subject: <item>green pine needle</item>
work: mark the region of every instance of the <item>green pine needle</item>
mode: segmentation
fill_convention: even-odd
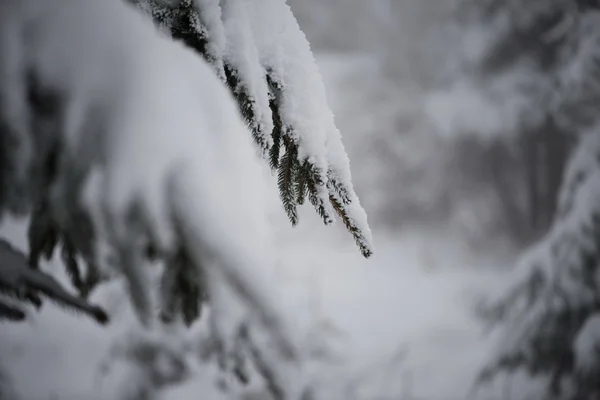
[[[310,178],[310,166],[307,159],[305,160],[299,170],[297,178],[296,193],[296,200],[299,205],[304,204],[308,190],[308,182]]]
[[[298,221],[298,217],[296,204],[295,179],[298,173],[299,165],[297,158],[297,153],[298,149],[291,139],[285,137],[284,140],[286,151],[282,158],[278,172],[278,184],[280,195],[285,211],[293,226],[297,225]]]
[[[280,160],[280,152],[282,143],[283,132],[283,128],[279,111],[279,107],[276,103],[275,98],[271,98],[269,102],[273,118],[274,125],[272,134],[273,144],[269,152],[269,160],[271,168],[275,170],[278,169]]]
[[[364,236],[362,232],[356,225],[353,220],[349,217],[341,201],[331,194],[329,198],[334,209],[339,216],[342,220],[347,229],[353,236],[362,254],[365,258],[369,258],[372,254],[372,250],[367,245],[368,242]]]
[[[329,170],[328,174],[328,181],[327,185],[330,192],[335,192],[344,205],[349,205],[351,202],[349,192],[345,185],[344,185],[336,179],[333,172]]]
[[[250,96],[247,87],[239,78],[238,71],[226,63],[224,66],[227,83],[231,91],[237,99],[238,107],[251,133],[254,140],[261,150],[268,152],[270,147],[264,138],[265,134],[262,130],[262,127],[257,123],[254,111],[256,104],[255,100]]]
[[[317,186],[324,186],[323,176],[310,164],[306,163],[307,172],[307,185],[309,200],[314,207],[317,213],[322,219],[325,225],[331,225],[333,222],[333,216],[331,216],[326,207],[324,199],[318,195]]]

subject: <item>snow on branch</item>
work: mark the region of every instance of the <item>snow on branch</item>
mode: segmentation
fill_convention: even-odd
[[[84,250],[83,255],[94,263],[103,264],[100,249],[106,248],[116,260],[114,266],[128,284],[130,299],[143,326],[152,331],[158,320],[158,296],[149,264],[148,247],[166,258],[182,253],[199,278],[205,278],[207,294],[216,310],[209,315],[215,336],[224,342],[241,334],[239,323],[233,324],[232,332],[224,332],[228,297],[217,290],[221,286],[229,287],[228,295],[237,297],[247,306],[241,321],[269,339],[269,346],[257,349],[269,360],[267,367],[286,393],[301,382],[299,350],[291,322],[275,300],[269,277],[275,263],[272,254],[266,185],[261,172],[262,165],[234,98],[212,67],[192,50],[160,33],[145,16],[120,0],[8,0],[0,3],[0,14],[12,20],[11,29],[1,29],[0,43],[10,34],[22,43],[16,60],[28,80],[24,86],[0,85],[1,98],[16,96],[25,100],[33,90],[42,98],[53,98],[52,107],[46,108],[35,102],[25,102],[27,129],[13,131],[35,151],[33,158],[25,161],[33,187],[28,202],[29,209],[43,201],[58,236],[74,239]],[[83,310],[85,304],[66,297],[52,281],[40,280],[32,268],[25,276],[34,288]],[[50,173],[41,181],[34,179],[37,165],[53,165]],[[11,129],[21,121],[4,115],[3,122]],[[0,58],[0,65],[14,62],[15,54]],[[14,277],[13,271],[0,273],[2,280]],[[91,228],[82,232],[81,223],[89,221]]]
[[[176,39],[180,39],[210,62],[235,95],[240,110],[256,142],[273,169],[277,171],[279,191],[284,208],[292,224],[298,224],[297,206],[303,204],[307,198],[327,225],[338,215],[354,238],[365,258],[373,253],[372,237],[366,216],[352,185],[349,161],[327,100],[322,80],[308,42],[285,0],[228,0],[219,2],[215,0],[183,0],[174,8],[152,0],[131,0],[150,15]]]
[[[54,301],[60,306],[88,315],[100,323],[104,324],[108,322],[108,316],[100,307],[90,304],[84,300],[69,293],[51,276],[43,272],[29,268],[25,254],[15,248],[4,240],[0,238],[0,291],[8,295],[20,298],[33,304],[37,307],[41,306],[42,302],[38,294],[42,294]],[[25,313],[16,306],[0,302],[0,318],[20,320],[25,319]]]
[[[518,265],[512,289],[487,310],[488,316],[495,324],[501,323],[508,329],[500,330],[501,341],[494,360],[481,376],[484,381],[493,377],[499,372],[523,369],[534,375],[543,375],[550,379],[550,389],[555,392],[560,391],[562,378],[574,372],[576,377],[575,360],[582,359],[572,346],[585,330],[585,337],[592,338],[589,321],[600,309],[600,302],[598,298],[599,272],[598,256],[600,249],[600,138],[597,127],[583,136],[566,169],[560,195],[558,211],[551,230],[544,238],[525,254]]]

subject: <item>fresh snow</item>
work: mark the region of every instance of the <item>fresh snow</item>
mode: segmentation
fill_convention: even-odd
[[[223,25],[226,33],[226,50],[224,54],[224,61],[234,68],[234,72],[243,85],[235,90],[246,90],[250,100],[250,106],[254,117],[250,127],[259,134],[261,142],[266,144],[267,149],[272,147],[273,141],[271,134],[273,127],[273,116],[269,104],[269,90],[265,76],[265,69],[260,65],[259,53],[254,42],[252,26],[249,20],[248,12],[254,5],[249,0],[222,0],[221,4]]]
[[[287,260],[275,278],[282,291],[281,300],[303,328],[306,343],[319,347],[325,345],[326,357],[314,357],[312,371],[330,386],[347,394],[354,393],[358,399],[388,398],[393,399],[464,400],[471,389],[472,380],[485,359],[489,345],[482,334],[481,327],[471,314],[473,301],[496,287],[503,274],[492,270],[500,260],[470,257],[449,234],[415,228],[407,233],[380,239],[380,251],[369,261],[362,260],[350,243],[337,243],[330,229],[324,228],[312,213],[306,213],[307,225],[295,230],[288,227],[284,214],[277,215],[281,259]],[[131,328],[132,313],[116,283],[100,288],[91,299],[105,306],[114,317],[114,322],[105,329],[48,304],[27,323],[0,326],[0,362],[23,397],[29,400],[45,399],[54,392],[63,399],[104,399],[124,384],[119,371],[125,367],[115,362],[103,376],[101,367],[115,341],[124,338]],[[192,379],[165,391],[164,398],[188,400],[201,393],[210,400],[232,398],[219,392],[214,383],[217,373],[209,366],[199,366],[192,373]],[[22,225],[15,223],[4,224],[1,234],[20,244],[24,243]],[[246,395],[249,400],[259,389],[253,384]],[[63,271],[59,265],[50,265],[55,272]],[[202,323],[192,329],[202,331]],[[30,376],[40,377],[32,383]]]
[[[349,225],[358,230],[357,240],[361,248],[370,253],[374,250],[372,237],[366,214],[353,188],[350,169],[350,163],[345,150],[328,101],[320,72],[308,42],[289,6],[284,0],[227,0],[219,3],[209,0],[197,0],[194,4],[199,8],[207,7],[207,14],[199,13],[204,25],[202,31],[206,33],[209,47],[208,55],[217,66],[217,73],[222,77],[220,60],[228,62],[238,77],[242,79],[246,87],[236,87],[235,91],[246,90],[249,97],[251,110],[257,119],[251,126],[261,140],[265,150],[274,144],[269,134],[273,125],[269,99],[277,102],[281,116],[283,134],[291,138],[298,147],[297,159],[301,165],[307,160],[314,167],[317,175],[316,196],[325,211],[325,220],[332,223],[336,214],[330,202],[330,196],[334,198],[343,206]],[[274,87],[267,91],[267,74]]]
[[[364,210],[361,206],[352,184],[349,160],[343,146],[340,133],[335,123],[334,116],[328,103],[326,92],[322,77],[307,40],[300,28],[290,8],[283,0],[257,0],[248,8],[261,65],[268,71],[275,82],[283,87],[279,101],[281,106],[282,120],[293,128],[292,135],[299,144],[298,158],[301,163],[306,157],[318,170],[336,180],[347,189],[349,202],[342,202],[352,222],[363,234],[361,239],[365,248],[373,249],[371,233]],[[333,191],[318,187],[318,194],[328,209],[329,215],[334,215],[329,204],[329,195],[337,196]]]
[[[226,35],[222,20],[222,10],[218,0],[195,0],[195,6],[202,10],[200,17],[206,31],[206,36],[208,41],[207,48],[208,53],[214,60],[218,75],[221,79],[225,79],[223,67],[223,54],[225,53],[226,43]]]
[[[260,325],[272,341],[268,349],[279,352],[278,357],[297,358],[293,329],[287,324],[285,314],[271,296],[277,297],[277,288],[267,289],[276,262],[270,250],[271,229],[267,223],[266,183],[262,175],[264,164],[259,158],[232,96],[205,61],[191,50],[159,33],[148,18],[120,0],[58,0],[54,1],[28,0],[22,4],[1,3],[0,11],[16,19],[11,34],[23,39],[23,32],[30,33],[25,55],[19,58],[45,88],[59,92],[64,105],[60,116],[63,148],[59,163],[60,173],[51,193],[55,215],[69,218],[68,200],[82,198],[84,207],[92,216],[100,244],[106,244],[119,258],[118,268],[126,280],[130,297],[141,323],[148,328],[153,328],[156,317],[157,294],[153,287],[152,269],[142,262],[144,240],[151,240],[162,250],[173,252],[185,247],[195,266],[206,269],[214,310],[210,315],[212,334],[222,342],[235,335],[222,329],[236,329],[246,319],[254,331]],[[227,302],[237,297],[246,304],[244,319],[228,324],[221,320],[229,318]],[[286,369],[280,364],[272,373],[283,377]],[[72,175],[84,176],[80,185]],[[225,294],[215,288],[226,284]],[[12,86],[3,86],[3,90],[12,90]]]

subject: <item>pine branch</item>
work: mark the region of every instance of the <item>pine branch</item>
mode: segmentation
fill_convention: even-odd
[[[297,203],[301,205],[304,204],[308,190],[308,184],[310,177],[310,166],[308,162],[309,161],[305,161],[300,168],[298,173],[296,189],[296,199]]]
[[[369,243],[370,242],[364,235],[364,234],[347,212],[346,206],[351,205],[352,201],[347,188],[335,178],[334,174],[331,170],[328,174],[328,181],[327,185],[329,192],[329,199],[334,209],[343,222],[348,231],[351,233],[362,254],[365,258],[369,258],[373,254]]]
[[[295,178],[298,174],[299,166],[297,156],[297,146],[288,138],[284,136],[284,143],[286,150],[279,165],[278,174],[278,185],[282,202],[287,215],[294,227],[298,222],[298,217],[296,203]]]
[[[100,307],[92,305],[81,299],[70,294],[51,276],[38,270],[28,268],[27,258],[24,253],[17,250],[5,240],[0,239],[0,286],[6,290],[10,290],[16,293],[26,293],[29,291],[42,293],[62,307],[69,308],[75,311],[81,312],[92,317],[99,323],[104,324],[108,322],[108,316]],[[28,296],[34,303],[36,297]]]
[[[37,274],[31,274],[27,279],[27,283],[29,287],[44,294],[59,305],[67,308],[71,308],[74,310],[93,317],[99,324],[106,324],[108,321],[108,315],[100,307],[92,305],[83,300],[68,293],[62,287],[53,277],[44,273]]]
[[[269,133],[265,132],[255,111],[256,103],[235,67],[221,59],[217,60],[214,54],[209,54],[208,48],[211,38],[208,36],[201,9],[196,9],[190,0],[181,1],[175,8],[169,8],[152,0],[135,0],[135,2],[150,5],[150,13],[154,20],[168,27],[174,39],[183,41],[187,46],[193,49],[216,68],[217,74],[224,80],[237,101],[239,109],[256,143],[263,152],[270,166],[278,175],[278,186],[284,209],[293,226],[298,223],[297,206],[305,203],[306,196],[326,225],[333,223],[334,217],[332,207],[340,215],[359,246],[362,253],[367,257],[372,253],[364,232],[352,221],[345,207],[339,205],[350,205],[350,190],[336,180],[331,180],[326,173],[306,160],[298,160],[299,148],[298,138],[293,136],[293,126],[288,126],[282,118],[281,109],[282,94],[285,88],[279,77],[267,66],[265,77],[269,93],[269,105],[274,129]],[[328,204],[330,191],[333,191],[340,204]],[[271,144],[264,139],[270,134]],[[285,151],[281,154],[282,146]]]
[[[156,24],[165,29],[170,33],[173,39],[180,40],[187,46],[193,49],[208,60],[207,50],[207,46],[208,42],[205,29],[203,29],[197,10],[195,8],[192,0],[184,0],[172,5],[153,0],[127,0],[131,3],[150,16]]]
[[[0,300],[0,320],[4,319],[12,321],[21,321],[25,320],[26,316],[25,312],[11,305],[6,304]]]
[[[266,78],[269,89],[269,105],[273,118],[273,130],[272,134],[273,144],[269,152],[269,162],[272,169],[277,170],[279,166],[281,145],[282,145],[282,140],[284,133],[284,128],[281,120],[281,116],[279,106],[279,101],[278,97],[280,96],[281,85],[274,80],[268,72]]]
[[[13,299],[23,302],[29,302],[37,309],[41,308],[42,302],[40,297],[29,289],[25,287],[18,287],[10,286],[0,281],[0,294]]]
[[[164,323],[171,323],[177,314],[180,314],[183,318],[184,323],[188,326],[201,317],[203,304],[202,303],[207,299],[203,276],[198,276],[198,271],[189,258],[182,249],[174,256],[167,260],[161,283],[161,288],[163,297],[161,314],[161,318]]]
[[[319,189],[326,189],[323,174],[307,161],[303,164],[306,166],[307,181],[307,185],[309,200],[316,210],[318,215],[322,218],[325,225],[329,225],[333,223],[333,217],[330,213],[322,196],[320,193]]]
[[[328,187],[331,192],[336,194],[345,206],[351,204],[351,201],[348,189],[332,175],[334,175],[330,170],[328,173]]]
[[[191,0],[181,1],[175,10],[169,10],[164,7],[162,9],[155,3],[154,8],[161,11],[154,11],[153,17],[157,19],[169,27],[172,35],[173,39],[183,41],[189,47],[196,51],[210,62],[215,60],[210,60],[207,51],[208,41],[206,35],[206,31],[200,22],[199,16],[193,5]],[[165,18],[165,14],[169,16],[168,20]]]
[[[270,163],[271,167],[278,170],[278,186],[285,211],[293,225],[298,225],[297,204],[303,204],[308,193],[311,203],[326,225],[332,224],[333,219],[328,210],[323,199],[319,194],[318,186],[324,186],[324,178],[322,173],[318,173],[317,169],[306,159],[301,163],[298,159],[298,146],[296,139],[292,137],[292,128],[283,126],[280,111],[280,98],[283,87],[269,72],[266,77],[270,90],[270,105],[274,121],[273,139],[274,143],[270,153]],[[279,159],[280,144],[281,140],[286,151],[283,156]]]
[[[33,212],[28,229],[29,249],[28,263],[31,268],[38,270],[41,256],[48,260],[52,257],[54,250],[60,242],[61,246],[61,257],[68,275],[74,288],[78,290],[80,297],[85,299],[102,279],[97,267],[91,260],[91,246],[89,242],[93,236],[91,222],[83,212],[75,213],[78,227],[76,234],[80,236],[78,242],[82,248],[78,247],[66,232],[61,232],[51,217],[51,212],[46,201],[41,201]],[[86,261],[87,267],[85,278],[82,276],[77,258],[83,249]]]
[[[263,131],[263,127],[257,122],[255,112],[256,102],[249,94],[248,87],[238,78],[239,72],[228,64],[224,64],[224,68],[227,84],[234,95],[237,101],[240,112],[246,123],[250,131],[255,142],[266,155],[270,150],[270,145],[264,140],[265,134]]]
[[[347,229],[353,236],[362,254],[365,258],[369,258],[373,253],[368,245],[369,241],[363,234],[361,230],[357,227],[353,220],[349,217],[346,211],[343,202],[336,196],[330,193],[330,201],[334,209],[339,216],[342,220]]]
[[[180,1],[176,8],[171,8],[165,5],[152,3],[152,17],[159,23],[169,27],[173,39],[182,41],[189,47],[194,50],[217,69],[218,76],[223,68],[225,81],[238,102],[239,110],[251,132],[253,138],[259,147],[266,152],[270,151],[270,146],[264,139],[265,135],[264,128],[257,122],[255,111],[256,103],[250,94],[246,85],[238,76],[238,71],[230,65],[216,60],[207,50],[208,43],[207,32],[202,23],[202,18],[190,0]]]

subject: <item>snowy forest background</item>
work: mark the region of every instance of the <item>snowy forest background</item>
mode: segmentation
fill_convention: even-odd
[[[315,399],[482,400],[596,399],[600,394],[600,281],[599,264],[600,134],[598,130],[600,3],[582,0],[287,0],[313,51],[352,169],[352,181],[373,232],[374,254],[366,260],[342,223],[327,227],[309,205],[298,207],[298,226],[291,226],[289,208],[282,207],[276,183],[262,188],[274,237],[273,251],[279,261],[266,286],[293,323],[308,359],[305,371]],[[233,367],[221,359],[194,358],[187,338],[205,338],[212,322],[203,315],[188,328],[173,327],[160,337],[143,336],[135,322],[135,311],[119,281],[110,281],[91,292],[89,301],[102,307],[111,318],[108,326],[49,302],[39,310],[25,305],[26,322],[0,322],[0,399],[268,399],[279,394],[270,386],[275,379],[259,365],[249,366],[250,382],[242,384],[239,376],[240,350],[233,349]],[[28,249],[26,220],[4,217],[0,235],[25,253]],[[68,288],[71,282],[59,253],[42,266]],[[293,370],[282,385],[294,386],[300,374]],[[267,361],[285,371],[283,360]],[[235,303],[229,313],[241,312]]]

